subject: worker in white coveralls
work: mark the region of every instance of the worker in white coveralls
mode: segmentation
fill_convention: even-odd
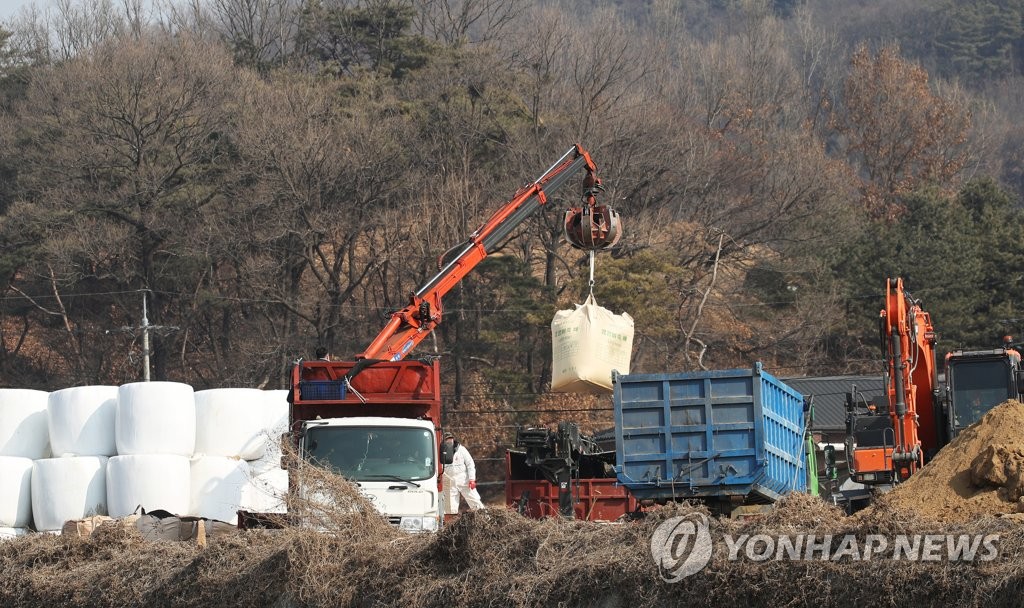
[[[445,465],[443,479],[447,514],[454,514],[458,512],[460,504],[460,496],[465,497],[470,508],[475,510],[484,508],[480,495],[476,488],[476,472],[474,460],[468,450],[457,441],[452,433],[445,433],[444,438],[445,446],[453,451],[453,463]]]

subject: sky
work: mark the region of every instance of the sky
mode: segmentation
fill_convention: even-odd
[[[32,4],[32,0],[0,0],[0,21],[9,21],[17,12],[20,6]]]

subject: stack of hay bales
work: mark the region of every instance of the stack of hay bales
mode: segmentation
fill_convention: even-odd
[[[194,392],[190,385],[172,382],[141,382],[119,386],[117,401],[115,431],[117,455],[110,459],[107,478],[109,515],[116,518],[126,516],[141,510],[150,511],[160,509],[176,514],[187,514],[190,506],[190,460],[194,451],[196,436],[196,412]]]
[[[288,473],[281,468],[280,436],[287,431],[288,414],[287,391],[236,388],[195,391],[190,385],[173,382],[141,382],[117,386],[87,386],[49,392],[19,389],[0,389],[0,539],[23,535],[27,530],[60,531],[66,522],[104,514],[119,518],[143,511],[164,510],[176,515],[210,518],[235,523],[238,510],[285,513],[284,497],[288,488]]]
[[[23,535],[32,523],[32,502],[31,495],[33,460],[47,458],[50,452],[47,425],[47,408],[48,392],[23,389],[0,389],[0,539]]]
[[[32,480],[33,519],[36,531],[60,531],[65,521],[93,515],[105,515],[107,510],[106,468],[110,456],[116,454],[114,443],[114,422],[117,400],[117,386],[84,386],[60,390],[49,394],[46,409],[47,429],[53,458],[36,459],[33,467]]]
[[[238,509],[261,511],[263,493],[258,491],[262,471],[254,470],[250,463],[256,463],[266,456],[269,436],[267,430],[267,394],[259,389],[227,388],[196,392],[196,443],[191,472],[191,515],[235,523]]]

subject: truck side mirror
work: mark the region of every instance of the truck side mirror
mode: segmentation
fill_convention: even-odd
[[[449,465],[453,463],[455,448],[453,443],[443,442],[442,441],[440,449],[440,460],[442,465]]]
[[[1024,369],[1019,369],[1015,371],[1016,381],[1016,391],[1019,399],[1020,395],[1024,395]]]

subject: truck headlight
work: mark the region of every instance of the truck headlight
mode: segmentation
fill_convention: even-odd
[[[399,526],[401,530],[410,532],[429,531],[437,531],[437,519],[433,517],[402,517]]]

